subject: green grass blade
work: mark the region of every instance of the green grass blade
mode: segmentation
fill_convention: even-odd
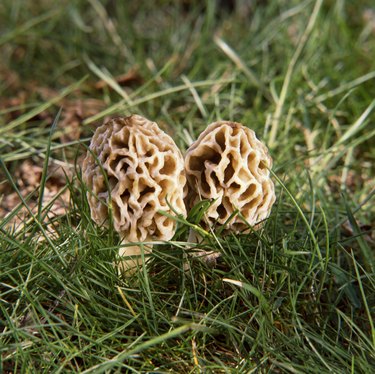
[[[38,221],[41,222],[41,215],[43,207],[43,201],[45,186],[45,184],[47,180],[48,168],[51,152],[51,150],[52,136],[55,130],[59,120],[61,113],[62,110],[61,107],[57,114],[51,127],[47,145],[47,147],[45,155],[43,168],[40,185],[39,190],[38,208],[37,217]]]

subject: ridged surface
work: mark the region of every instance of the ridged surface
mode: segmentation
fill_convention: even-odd
[[[168,240],[173,236],[175,229],[175,221],[158,212],[162,211],[174,214],[167,202],[179,213],[186,215],[186,211],[183,199],[184,187],[186,182],[183,158],[181,153],[170,136],[164,133],[157,124],[137,115],[114,119],[97,128],[90,145],[90,149],[83,163],[83,179],[88,188],[88,197],[92,218],[99,224],[107,224],[109,215],[108,202],[111,194],[114,227],[127,242],[133,242],[151,240]]]
[[[185,158],[185,167],[189,189],[188,203],[189,209],[201,199],[212,199],[213,203],[207,212],[206,217],[211,225],[217,223],[224,224],[235,210],[239,210],[249,224],[254,226],[268,216],[275,199],[274,185],[271,179],[269,170],[272,166],[272,161],[267,149],[256,137],[254,131],[238,123],[223,121],[210,124],[194,143],[188,149]],[[236,231],[246,230],[247,226],[238,215],[228,223],[227,228]]]

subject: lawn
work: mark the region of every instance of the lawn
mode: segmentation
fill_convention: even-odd
[[[232,373],[372,373],[375,366],[375,50],[375,8],[372,1],[319,0],[295,1],[198,0],[117,1],[105,0],[49,1],[3,0],[0,4],[0,373],[115,373],[119,372]],[[189,228],[204,232],[198,217],[204,214],[204,203],[185,219],[180,216],[175,237],[166,243],[156,243],[146,265],[130,276],[120,275],[113,265],[123,244],[113,227],[103,228],[92,221],[82,174],[82,161],[95,129],[109,118],[138,114],[157,122],[183,152],[210,123],[220,120],[237,121],[252,129],[268,147],[273,160],[272,176],[277,198],[270,215],[258,230],[234,235],[218,225],[207,231],[201,243],[189,243]],[[190,254],[203,249],[220,253],[215,265]]]

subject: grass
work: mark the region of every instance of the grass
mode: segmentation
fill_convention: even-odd
[[[374,9],[370,1],[301,1],[251,2],[251,6],[232,10],[213,1],[153,2],[134,3],[91,0],[52,4],[6,0],[0,4],[1,98],[0,120],[1,190],[3,204],[8,194],[15,194],[17,202],[0,221],[0,372],[187,372],[371,373],[375,364],[375,337],[374,322],[375,292],[374,127],[375,68]],[[203,260],[185,256],[196,249],[187,241],[188,231],[200,213],[199,209],[182,223],[173,241],[156,246],[146,267],[128,279],[118,275],[112,265],[121,243],[115,232],[96,226],[91,219],[80,172],[81,156],[95,127],[107,117],[137,113],[159,122],[183,151],[212,120],[229,119],[248,124],[269,146],[274,162],[273,171],[278,200],[262,229],[247,235],[227,235],[219,227],[206,237],[204,248],[222,253],[215,268],[209,267]],[[69,109],[78,101],[88,105],[93,98],[104,105],[80,117],[80,139],[61,140],[72,131]],[[41,167],[40,185],[27,190],[18,170],[26,159]],[[47,204],[42,198],[55,183],[50,164],[65,167],[64,184]],[[137,68],[135,83],[124,86],[115,77]],[[67,191],[71,192],[63,213],[56,214],[53,203]],[[99,79],[107,83],[103,89],[94,88]]]

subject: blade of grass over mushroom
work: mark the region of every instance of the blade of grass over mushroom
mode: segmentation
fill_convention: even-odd
[[[180,224],[179,225],[175,233],[174,238],[177,240],[185,235],[184,234],[190,230],[190,234],[192,230],[195,232],[199,232],[202,237],[207,237],[211,234],[199,226],[199,222],[200,223],[205,213],[212,203],[211,201],[205,200],[201,201],[194,205],[189,211],[186,218],[178,214],[167,198],[167,204],[174,213],[176,222]],[[167,212],[160,212],[161,214],[165,214]]]
[[[187,221],[192,223],[194,224],[198,224],[203,218],[205,213],[212,204],[215,201],[203,200],[194,205],[190,210],[186,219]]]
[[[220,235],[225,232],[227,226],[236,216],[240,216],[239,217],[246,226],[249,227],[250,230],[253,230],[253,226],[249,224],[245,217],[240,213],[239,209],[235,209],[228,217],[221,227],[219,227],[217,234]]]
[[[210,237],[211,234],[198,225],[190,222],[186,219],[177,215],[177,216],[171,214],[167,212],[159,210],[158,213],[176,221],[182,224],[187,226],[196,231],[201,235],[204,237]]]

